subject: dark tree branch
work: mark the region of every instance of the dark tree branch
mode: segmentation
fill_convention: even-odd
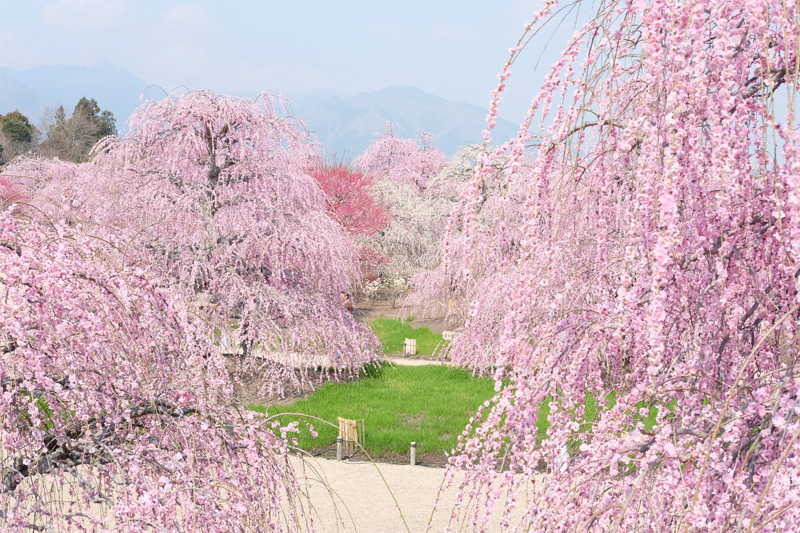
[[[85,465],[100,466],[114,462],[114,457],[106,443],[111,442],[119,427],[115,422],[104,423],[104,419],[96,419],[92,418],[66,431],[64,439],[49,435],[44,438],[42,443],[46,451],[33,458],[23,455],[18,456],[11,461],[11,466],[3,468],[0,472],[0,492],[13,492],[26,477],[47,474],[59,469]],[[130,408],[124,417],[124,422],[132,422],[145,416],[158,415],[180,418],[198,411],[194,408],[173,406],[161,401],[150,404]],[[103,430],[98,437],[91,436],[87,442],[87,430],[99,423]],[[140,427],[140,423],[133,426]]]

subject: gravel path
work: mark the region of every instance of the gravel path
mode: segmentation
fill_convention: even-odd
[[[405,532],[418,533],[425,532],[430,522],[432,532],[444,532],[456,495],[454,490],[445,491],[439,503],[439,511],[431,516],[444,474],[444,469],[420,466],[313,459],[303,461],[294,458],[294,466],[302,483],[306,483],[314,510],[313,518],[316,530],[324,532],[347,532],[384,533]],[[473,531],[471,524],[455,524],[452,531]],[[490,524],[490,532],[501,531],[497,519]]]
[[[303,490],[309,494],[312,509],[311,513],[312,525],[317,532],[406,533],[422,533],[427,531],[430,523],[430,532],[441,532],[445,530],[457,494],[452,490],[444,492],[438,504],[440,511],[431,516],[445,472],[443,468],[307,458],[301,460],[295,456],[290,459]],[[56,514],[74,499],[69,490],[52,486],[49,491],[42,487],[44,501],[53,503]],[[473,532],[471,523],[454,522],[452,532]],[[69,527],[62,523],[54,528],[56,532],[71,533],[83,530],[77,526]],[[490,533],[501,532],[497,518],[490,523]],[[103,505],[91,504],[94,512],[103,515],[105,511]],[[128,529],[111,524],[112,531]],[[306,524],[300,523],[299,531],[308,531]],[[518,518],[519,511],[512,518]],[[502,510],[502,502],[497,508]],[[4,530],[1,522],[0,530]]]
[[[428,531],[443,531],[447,526],[450,512],[456,497],[455,491],[449,490],[442,494],[439,504],[440,511],[432,514],[444,475],[444,469],[440,468],[354,461],[335,461],[323,459],[309,459],[302,461],[295,459],[294,465],[310,496],[314,511],[313,517],[317,530],[325,532],[329,531],[379,533],[409,532],[418,533]],[[396,356],[387,356],[387,362],[399,366],[447,365],[451,363],[437,360]],[[472,531],[470,525],[459,524],[453,527],[453,531]],[[500,531],[499,525],[495,520],[490,531]]]

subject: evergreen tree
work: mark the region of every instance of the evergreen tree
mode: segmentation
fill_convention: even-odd
[[[101,111],[97,101],[93,98],[88,99],[84,96],[77,103],[71,118],[84,117],[94,128],[93,135],[96,141],[106,136],[116,134],[116,122],[115,118],[111,112],[107,110]]]
[[[47,156],[75,162],[81,162],[86,160],[91,149],[99,140],[105,137],[116,134],[116,121],[113,113],[107,110],[101,111],[95,99],[82,97],[76,105],[71,116],[67,117],[63,105],[57,109],[47,133],[47,137],[40,147],[40,153]]]
[[[30,124],[29,119],[23,114],[17,110],[4,115],[0,115],[0,164],[9,161],[19,154],[28,151],[38,136],[38,130]]]
[[[17,110],[0,117],[1,124],[0,129],[5,136],[12,142],[25,143],[31,142],[33,137],[33,127],[30,123],[28,118]]]

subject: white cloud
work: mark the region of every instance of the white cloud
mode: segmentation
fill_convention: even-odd
[[[125,3],[120,0],[58,0],[57,2],[48,4],[42,8],[42,18],[45,23],[53,26],[76,27],[105,27],[119,21],[128,9]]]

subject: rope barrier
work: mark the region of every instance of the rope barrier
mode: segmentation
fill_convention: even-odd
[[[416,344],[417,348],[435,348],[444,345],[440,345],[438,344],[434,345]],[[386,344],[385,346],[384,344],[384,349],[388,346],[392,347],[395,345],[393,344]],[[404,344],[399,344],[398,346],[402,348]]]

